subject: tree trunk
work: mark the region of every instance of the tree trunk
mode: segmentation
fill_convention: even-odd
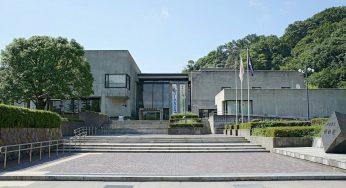
[[[44,98],[39,98],[38,100],[37,98],[36,109],[40,110],[44,110],[46,105],[46,102]]]

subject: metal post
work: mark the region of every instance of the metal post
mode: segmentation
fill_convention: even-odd
[[[65,140],[62,140],[62,148],[63,154],[64,156],[64,152]]]
[[[58,149],[59,145],[59,141],[57,139],[56,152],[56,156],[58,156],[59,148]]]
[[[42,142],[40,142],[40,161],[42,158]]]
[[[71,154],[71,145],[72,147],[71,143],[71,139],[69,139],[69,151]]]
[[[51,144],[49,140],[48,144],[49,142],[48,150],[49,148],[49,159],[50,157],[50,146]]]
[[[5,146],[4,160],[4,169],[6,169],[7,159],[7,147]]]
[[[32,161],[32,146],[33,144],[31,142],[30,147],[30,164]]]
[[[18,164],[20,164],[21,150],[21,145],[19,145],[18,148]]]
[[[308,74],[306,69],[306,83],[307,85],[306,89],[306,93],[307,97],[306,95],[307,99],[307,112],[308,120],[310,120],[309,104],[309,85],[307,75]]]

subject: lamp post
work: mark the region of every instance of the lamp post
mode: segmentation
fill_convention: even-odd
[[[307,106],[307,115],[309,121],[310,119],[310,111],[309,107],[310,109],[309,104],[309,90],[308,75],[309,73],[313,73],[314,71],[314,69],[309,67],[304,68],[306,69],[300,69],[297,71],[301,73],[305,76],[306,86],[306,90]]]

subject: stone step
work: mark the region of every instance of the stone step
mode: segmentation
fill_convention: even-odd
[[[172,153],[189,153],[196,152],[194,153],[203,152],[249,152],[269,152],[266,150],[261,148],[241,149],[243,150],[233,149],[217,149],[213,150],[207,149],[186,149],[182,150],[172,149],[149,149],[145,150],[137,149],[125,149],[127,150],[121,149],[117,149],[111,150],[107,148],[108,149],[101,149],[97,148],[93,149],[89,148],[80,148],[72,149],[70,150],[65,148],[64,151],[67,152],[137,152],[141,153],[145,152],[165,153],[171,152]]]
[[[193,144],[181,143],[177,143],[173,144],[169,143],[115,143],[110,143],[112,144],[106,143],[73,143],[73,142],[70,144],[65,144],[65,146],[83,146],[102,147],[201,147],[199,148],[208,147],[261,147],[261,145],[245,143],[241,143],[237,144],[237,143],[224,144],[216,143],[217,144],[209,143],[197,143]]]
[[[176,141],[168,140],[78,140],[77,143],[116,143],[249,143],[249,141],[245,140],[239,140],[223,141],[211,140],[202,142],[198,140],[174,140]]]
[[[92,150],[96,149],[103,150],[112,150],[116,151],[121,150],[141,150],[145,151],[150,150],[250,150],[255,149],[264,150],[264,148],[260,147],[202,147],[204,148],[198,147],[104,147],[96,146],[98,147],[86,146],[78,146],[76,147],[72,146],[70,147],[65,147],[66,150],[70,149],[68,148],[75,149],[73,148],[79,149]]]

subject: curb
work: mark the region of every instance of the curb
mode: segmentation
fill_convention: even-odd
[[[175,181],[184,182],[199,182],[226,181],[283,181],[306,180],[346,180],[346,174],[344,175],[255,175],[221,176],[124,176],[102,175],[55,175],[33,176],[28,176],[24,175],[22,176],[18,176],[4,175],[0,176],[0,181],[88,181],[127,182],[133,182],[164,181],[168,181],[177,182]]]

